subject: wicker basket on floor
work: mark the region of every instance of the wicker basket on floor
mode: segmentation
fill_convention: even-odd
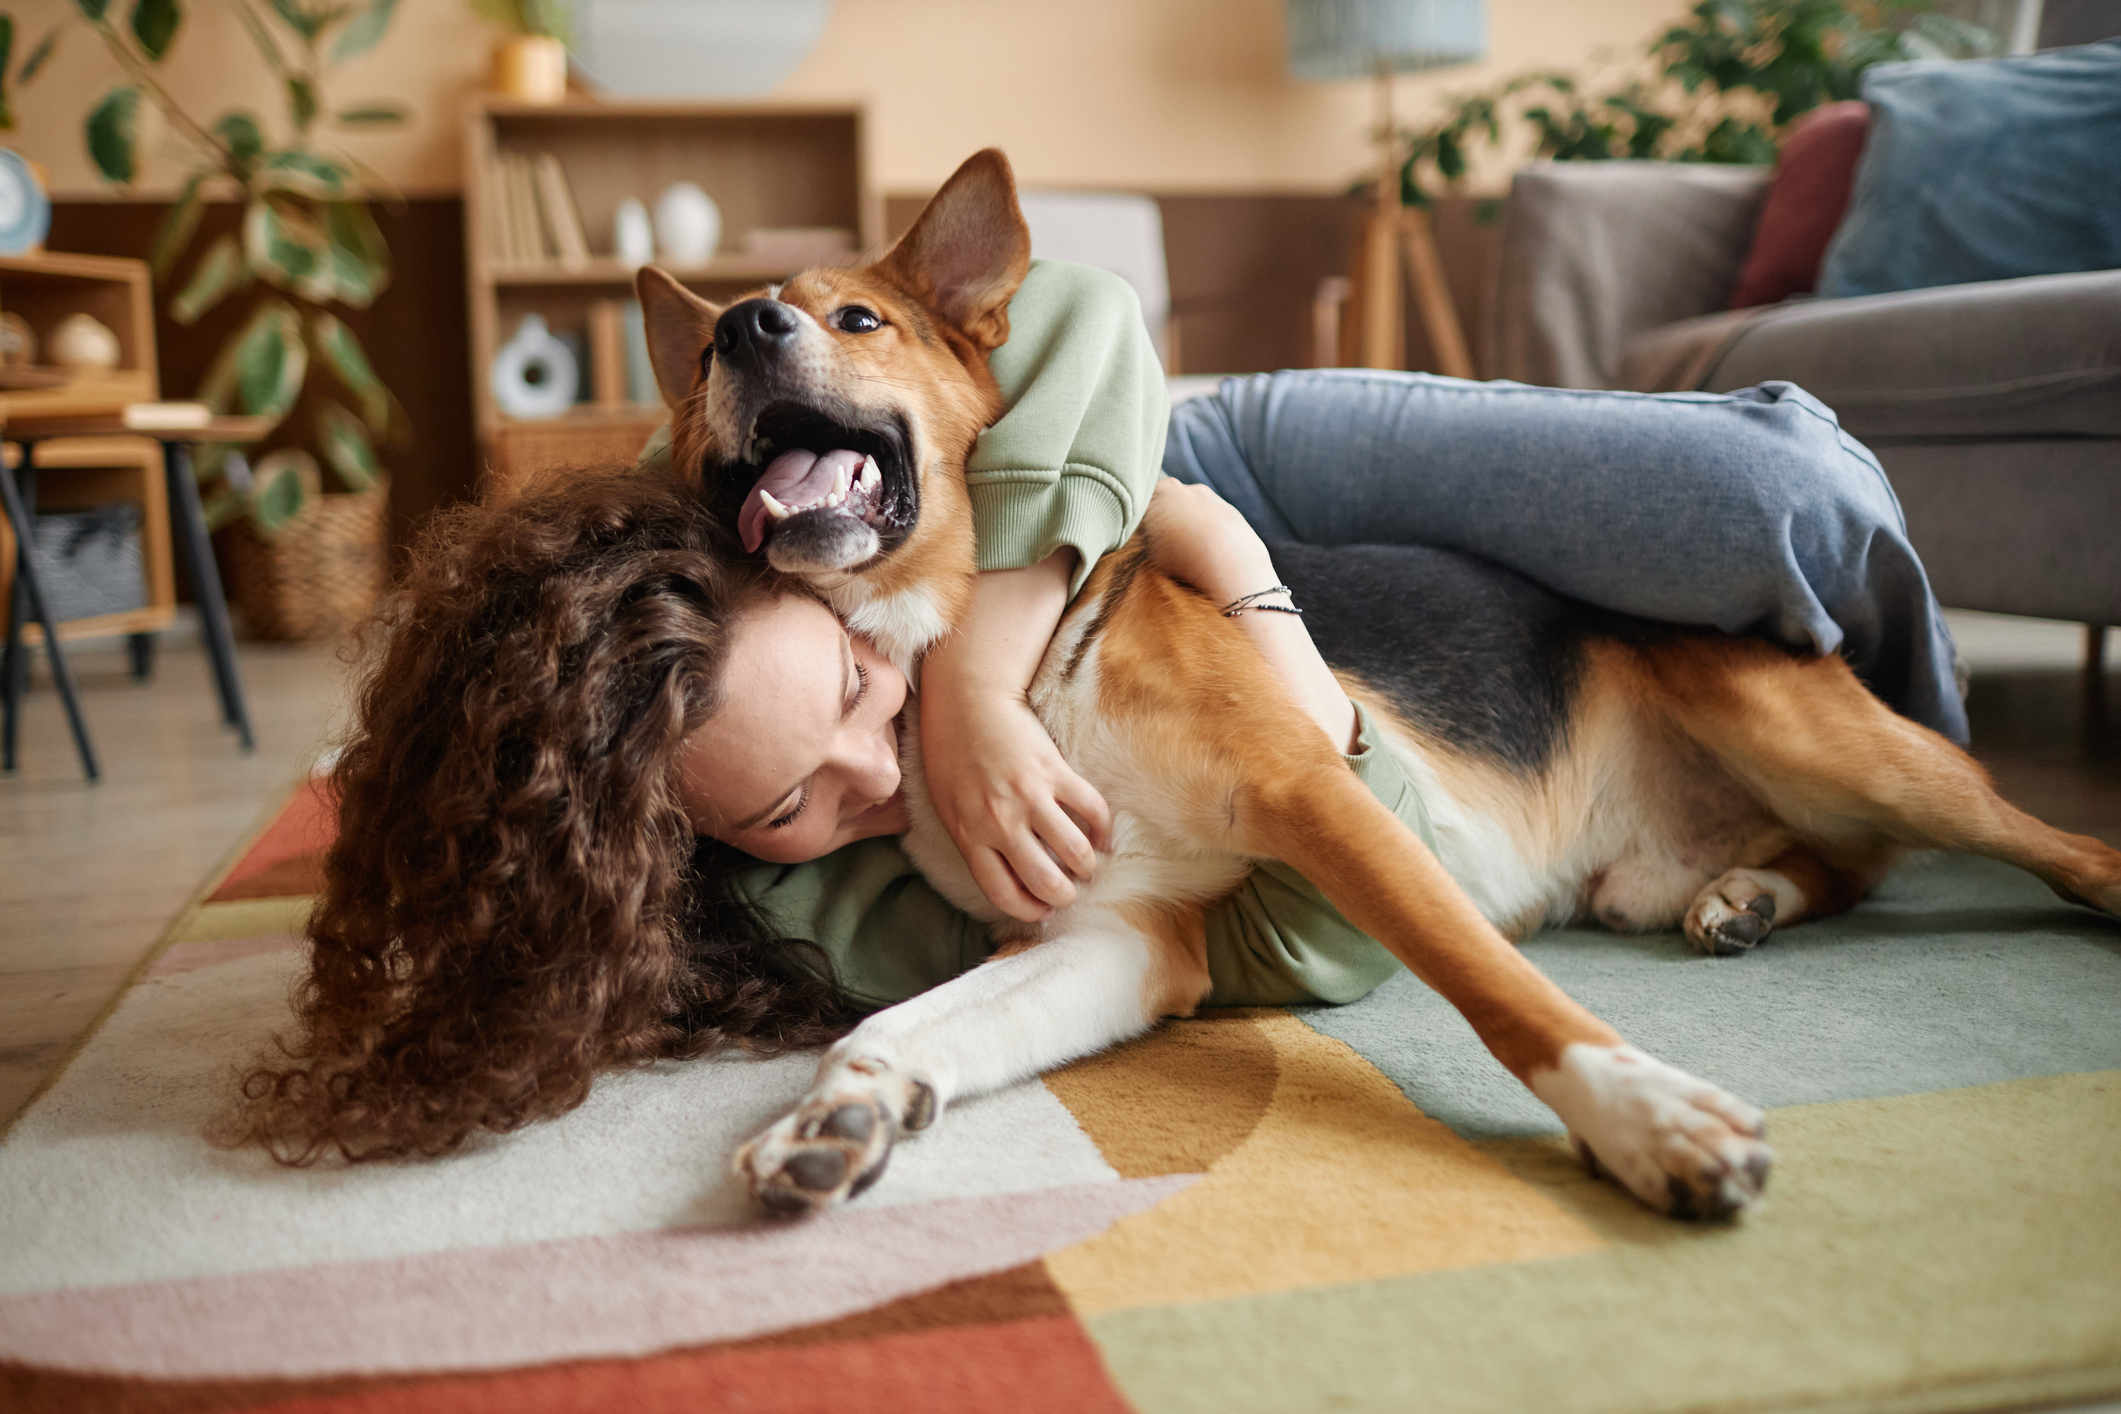
[[[231,594],[250,638],[291,641],[327,638],[344,632],[370,613],[384,587],[387,561],[388,483],[382,482],[366,491],[315,496],[297,519],[272,538],[263,537],[247,520],[239,521],[222,536]]]

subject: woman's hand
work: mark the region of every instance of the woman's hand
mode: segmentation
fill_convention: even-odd
[[[932,804],[989,902],[1009,917],[1032,923],[1075,900],[1076,882],[1092,878],[1096,852],[1109,843],[1110,811],[1101,795],[1068,765],[1027,703],[1026,692],[1066,604],[1073,552],[1064,551],[1029,569],[982,573],[975,584],[973,604],[955,633],[929,653],[922,666],[920,724],[924,769]]]
[[[1158,484],[1144,520],[1151,560],[1167,574],[1195,587],[1219,608],[1279,584],[1268,549],[1241,514],[1209,488],[1167,478]],[[1343,752],[1354,750],[1357,720],[1353,705],[1316,649],[1300,615],[1249,608],[1234,619],[1305,712]],[[1281,605],[1288,600],[1279,594],[1264,602]]]

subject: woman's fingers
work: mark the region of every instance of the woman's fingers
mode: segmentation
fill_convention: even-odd
[[[1077,881],[1087,882],[1093,877],[1096,864],[1096,851],[1084,828],[1073,814],[1056,801],[1039,812],[1033,824],[1038,840],[1060,868]]]
[[[966,855],[967,863],[979,887],[990,903],[1009,917],[1026,923],[1042,921],[1051,911],[1051,906],[1030,894],[1000,851],[992,849],[979,849]]]
[[[1110,848],[1111,811],[1103,796],[1085,779],[1070,769],[1063,769],[1055,783],[1053,797],[1078,826],[1093,851],[1102,852]],[[1082,868],[1070,863],[1071,870],[1080,878],[1088,879],[1094,867],[1094,856]]]

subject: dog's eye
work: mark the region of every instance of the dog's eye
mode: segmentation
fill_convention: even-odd
[[[856,334],[872,332],[882,327],[882,321],[876,313],[869,309],[859,306],[849,306],[839,311],[836,317],[837,326],[843,331]]]

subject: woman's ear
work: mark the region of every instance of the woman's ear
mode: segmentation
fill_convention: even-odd
[[[647,345],[657,385],[665,402],[674,410],[681,407],[705,369],[704,356],[713,341],[715,326],[723,309],[692,293],[666,271],[646,265],[636,273],[636,291],[643,310]]]
[[[1006,307],[1027,274],[1030,257],[1030,235],[1019,208],[1011,169],[1001,150],[989,148],[973,155],[952,175],[897,244],[872,269],[923,302],[989,352],[1006,341],[1008,330]]]

